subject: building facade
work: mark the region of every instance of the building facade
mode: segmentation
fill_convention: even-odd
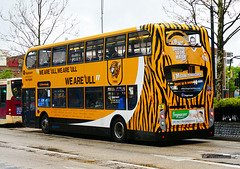
[[[7,69],[11,69],[13,73],[13,78],[16,77],[22,77],[22,67],[24,60],[24,55],[17,56],[11,57],[10,56],[8,51],[4,50],[0,50],[0,73],[5,70]]]

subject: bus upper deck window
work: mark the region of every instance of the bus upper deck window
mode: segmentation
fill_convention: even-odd
[[[151,36],[149,32],[147,31],[139,31],[137,32],[129,33],[128,44],[128,56],[130,57],[139,56],[150,55],[151,53]]]
[[[38,65],[38,67],[48,67],[50,66],[51,54],[51,48],[47,49],[39,50]]]
[[[26,66],[29,70],[30,69],[36,68],[37,52],[38,51],[32,51],[30,52],[29,52],[26,58]]]
[[[67,47],[65,46],[59,46],[61,47],[57,47],[53,48],[53,57],[52,55],[53,59],[52,64],[54,66],[61,65],[65,65],[66,63],[66,51]]]
[[[200,32],[187,30],[166,30],[166,44],[172,46],[176,46],[193,47],[200,47],[202,46]]]
[[[86,56],[85,60],[86,62],[99,61],[103,60],[103,51],[104,41],[103,39],[100,39],[96,40],[88,41],[86,44]]]
[[[68,63],[81,63],[83,62],[84,50],[84,42],[82,42],[78,43],[69,45]]]
[[[120,58],[125,56],[126,37],[125,34],[124,35],[120,35],[106,38],[106,55],[105,59],[109,59]]]

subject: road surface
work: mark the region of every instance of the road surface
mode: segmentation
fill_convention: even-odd
[[[205,169],[209,168],[213,169],[240,168],[240,142],[235,141],[208,139],[192,139],[163,143],[136,142],[130,141],[127,143],[116,143],[107,138],[103,138],[57,133],[48,135],[44,134],[38,129],[19,127],[8,128],[0,126],[0,169],[86,169],[91,169],[95,168],[100,169],[107,169],[111,168],[116,169]]]

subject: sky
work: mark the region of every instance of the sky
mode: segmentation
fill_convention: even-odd
[[[144,24],[153,23],[169,22],[173,22],[172,18],[167,17],[162,7],[163,5],[166,7],[170,6],[169,4],[169,0],[130,0],[104,0],[103,31],[108,32],[119,30],[126,28],[137,27]],[[77,30],[79,30],[79,38],[102,33],[101,32],[101,0],[70,0],[65,12],[66,15],[71,15],[78,19],[79,23],[76,27]],[[240,32],[232,38],[226,45],[224,49],[229,52],[233,52],[233,56],[240,55]],[[11,9],[16,2],[16,0],[0,0],[0,10],[4,13],[2,14],[7,14],[8,10]],[[8,33],[10,25],[0,20],[0,33]],[[0,49],[9,49],[9,44],[0,40]],[[63,41],[66,39],[70,40],[77,37],[68,36],[61,37],[58,41]]]

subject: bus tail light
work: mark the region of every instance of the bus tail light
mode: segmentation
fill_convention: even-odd
[[[210,108],[209,113],[209,127],[212,127],[214,124],[214,109],[212,108]]]
[[[206,57],[207,56],[207,52],[205,52],[202,54]]]
[[[210,116],[214,116],[214,111],[210,111]]]
[[[165,55],[167,53],[164,51],[162,51],[162,55]]]
[[[11,111],[12,111],[10,107],[8,110],[9,115],[11,115]]]
[[[165,118],[165,111],[163,110],[161,110],[159,115],[160,119],[159,117],[160,124],[160,128],[165,131],[166,131],[166,127]]]
[[[160,116],[161,119],[164,119],[165,117],[164,113],[163,115],[162,113]]]

